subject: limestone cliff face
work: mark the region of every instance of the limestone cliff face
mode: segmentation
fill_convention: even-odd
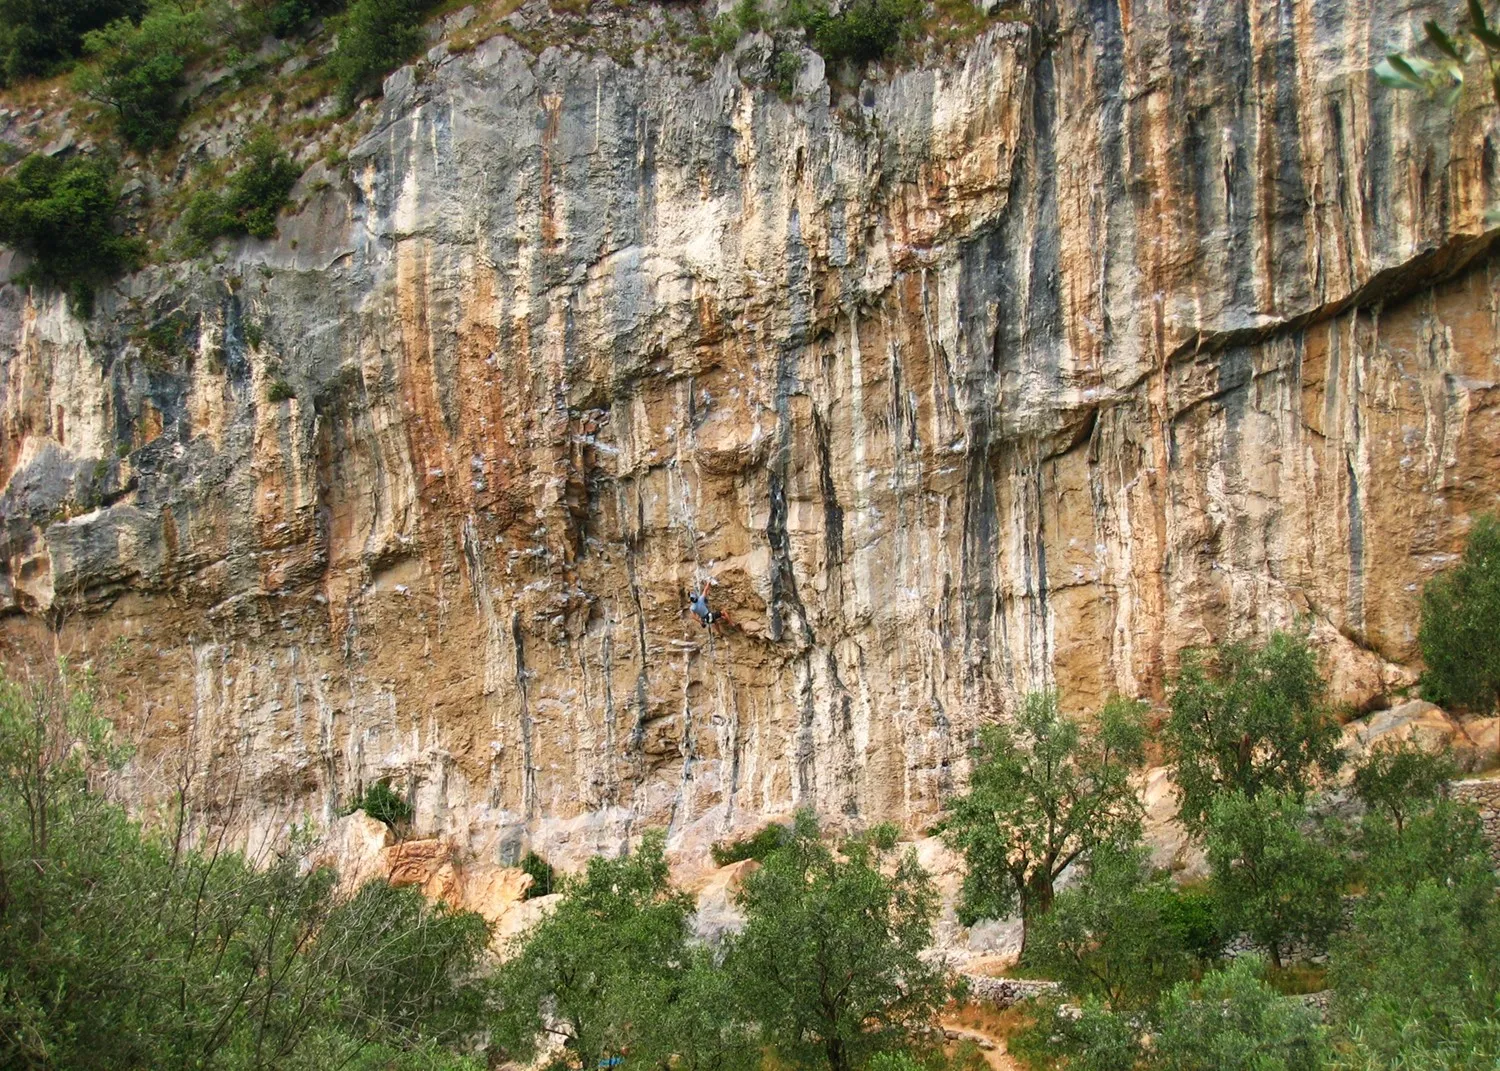
[[[684,846],[807,804],[838,820],[924,823],[963,773],[969,732],[1033,686],[1059,685],[1068,707],[1086,711],[1113,690],[1156,697],[1181,648],[1309,617],[1345,700],[1369,706],[1411,676],[1419,585],[1460,547],[1469,519],[1500,492],[1500,278],[1483,212],[1498,200],[1495,112],[1475,85],[1456,111],[1378,87],[1368,68],[1436,7],[1364,0],[1049,0],[1022,21],[997,20],[950,63],[833,89],[810,52],[794,100],[752,86],[753,40],[707,78],[560,49],[533,57],[503,36],[395,73],[344,178],[314,166],[278,242],[241,244],[213,262],[152,269],[124,281],[83,324],[53,295],[0,286],[1,624],[13,658],[84,652],[99,659],[108,709],[141,745],[121,790],[144,805],[180,780],[251,834],[307,814],[324,819],[359,783],[390,774],[413,792],[421,827],[504,857],[527,839],[564,861],[661,824]],[[731,624],[711,635],[684,614],[685,592],[706,579]],[[132,325],[178,324],[182,349],[162,354]]]

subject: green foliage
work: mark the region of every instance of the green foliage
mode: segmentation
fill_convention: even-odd
[[[964,853],[968,865],[961,916],[967,923],[979,917],[1002,917],[1018,904],[1029,936],[1030,923],[1052,908],[1054,882],[1065,868],[1102,844],[1132,842],[1139,833],[1140,803],[1128,778],[1143,762],[1142,704],[1115,698],[1087,726],[1060,714],[1055,692],[1028,694],[1013,725],[994,725],[982,729],[968,792],[949,801],[943,832],[950,845]]]
[[[292,189],[303,171],[269,134],[261,134],[246,145],[243,164],[229,177],[224,190],[200,190],[191,201],[184,215],[184,227],[192,250],[203,250],[216,239],[223,236],[246,235],[260,239],[274,238],[277,233],[277,217],[288,202]]]
[[[1354,1055],[1347,1066],[1367,1068],[1493,1069],[1500,1060],[1500,916],[1493,897],[1493,877],[1490,873],[1490,893],[1476,906],[1462,891],[1433,878],[1406,887],[1392,887],[1358,905],[1351,929],[1334,949],[1332,973],[1337,1007]]]
[[[1494,101],[1500,105],[1500,31],[1487,20],[1481,0],[1467,0],[1467,20],[1451,35],[1434,20],[1424,22],[1425,37],[1437,52],[1437,58],[1431,61],[1411,53],[1391,52],[1375,66],[1375,75],[1385,85],[1394,89],[1419,92],[1440,99],[1449,107],[1456,103],[1465,82],[1465,69],[1476,50],[1483,56]]]
[[[762,1041],[789,1065],[851,1071],[879,1052],[904,1048],[913,1035],[925,1031],[949,992],[941,972],[919,956],[931,944],[931,924],[936,908],[936,892],[912,851],[892,862],[881,848],[884,837],[857,838],[844,844],[838,854],[821,841],[810,813],[800,812],[789,841],[744,881],[739,900],[746,917],[745,929],[732,944],[725,960],[743,1009],[760,1024]]]
[[[850,61],[856,64],[863,64],[883,58],[917,29],[922,11],[920,0],[850,0],[835,13],[827,0],[795,0],[790,6],[792,20],[802,25],[807,31],[813,47],[831,62]]]
[[[647,1062],[647,1048],[654,1043],[670,1044],[656,1017],[665,1010],[696,1020],[686,1009],[673,1007],[686,992],[703,993],[711,983],[690,969],[686,938],[690,900],[668,886],[663,835],[653,830],[634,853],[621,859],[592,858],[583,876],[564,885],[564,898],[552,914],[521,936],[514,956],[502,965],[495,979],[502,1009],[493,1023],[493,1041],[513,1059],[531,1060],[545,1031],[561,1036],[572,1061],[587,1069],[630,1049],[633,1061]],[[722,1013],[711,1024],[728,1046],[734,1027]],[[707,1044],[700,1039],[683,1039],[679,1043]]]
[[[1142,1025],[1125,1014],[1110,1010],[1100,998],[1091,996],[1083,1000],[1077,1012],[1054,1001],[1042,1006],[1035,1021],[1009,1040],[1008,1051],[1034,1068],[1060,1068],[1066,1071],[1133,1071],[1140,1066],[1146,1051],[1141,1043]]]
[[[338,25],[338,44],[329,61],[329,69],[338,81],[341,100],[346,108],[378,89],[384,76],[411,57],[425,41],[422,25],[424,13],[432,6],[432,0],[354,0]]]
[[[632,1062],[685,1071],[758,1071],[762,1058],[744,1021],[735,1014],[738,1000],[734,978],[716,962],[713,949],[699,944],[684,944],[672,974],[656,974],[635,991],[634,1007],[628,1011],[629,1021],[636,1027],[636,1043],[632,1049]]]
[[[1207,855],[1212,872],[1211,886],[1227,927],[1247,932],[1258,945],[1268,950],[1276,967],[1283,966],[1283,955],[1295,941],[1320,946],[1342,921],[1342,897],[1346,868],[1343,858],[1314,829],[1305,808],[1292,796],[1266,791],[1252,798],[1238,792],[1214,800],[1206,832]]]
[[[1174,899],[1168,877],[1151,872],[1144,849],[1101,845],[1092,853],[1081,881],[1057,895],[1052,911],[1038,921],[1027,951],[1029,966],[1064,986],[1072,995],[1097,997],[1115,1009],[1151,1006],[1164,990],[1187,976],[1192,964],[1183,935],[1170,924],[1167,913]]]
[[[773,823],[767,825],[748,837],[717,842],[711,846],[710,853],[715,865],[721,867],[749,859],[763,862],[771,853],[780,848],[791,833],[786,826]]]
[[[1304,795],[1315,771],[1330,775],[1341,765],[1340,727],[1324,703],[1325,688],[1315,656],[1304,637],[1277,631],[1263,647],[1234,643],[1221,646],[1211,668],[1197,652],[1187,652],[1170,692],[1171,713],[1164,730],[1167,749],[1176,766],[1175,777],[1181,796],[1180,816],[1190,829],[1201,831],[1217,796],[1237,792],[1253,798],[1263,791]]]
[[[1034,1063],[1078,1071],[1316,1071],[1326,1066],[1331,1052],[1326,1033],[1306,1007],[1281,995],[1260,979],[1260,963],[1252,958],[1239,960],[1226,969],[1208,973],[1200,982],[1180,981],[1150,1012],[1131,1014],[1111,1010],[1095,998],[1087,999],[1076,1014],[1055,1005],[1045,1009],[1035,1025],[1013,1039],[1010,1050]]]
[[[202,18],[195,12],[186,12],[174,6],[163,5],[153,8],[137,25],[123,18],[85,36],[85,49],[93,62],[78,71],[74,82],[79,92],[114,109],[118,134],[129,146],[143,151],[166,146],[175,137],[180,117],[179,94],[184,87],[187,62],[200,52],[204,39]]]
[[[1490,712],[1500,697],[1500,631],[1495,626],[1500,617],[1500,525],[1493,516],[1481,516],[1474,522],[1461,563],[1427,583],[1423,591],[1418,639],[1426,669],[1420,681],[1423,697],[1444,707]]]
[[[1173,935],[1191,956],[1204,961],[1216,959],[1222,950],[1225,936],[1219,918],[1217,902],[1211,894],[1205,891],[1192,889],[1169,888],[1161,907],[1163,928]]]
[[[262,0],[258,7],[265,30],[277,38],[284,39],[296,36],[307,30],[316,19],[342,10],[345,0]]]
[[[223,837],[210,835],[199,850],[183,836],[188,814],[179,809],[172,839],[149,835],[94,790],[91,782],[121,755],[109,742],[108,725],[93,715],[90,694],[65,667],[55,682],[0,683],[0,1066],[19,1069],[183,1067],[308,1070],[346,1064],[371,1045],[385,1049],[394,1068],[423,1066],[407,1056],[432,1052],[433,1045],[468,1042],[481,1021],[486,991],[471,980],[490,931],[478,916],[429,907],[415,891],[373,885],[345,903],[335,897],[332,871],[306,871],[294,854],[266,860],[263,867],[223,848]]]
[[[770,75],[771,84],[782,98],[790,98],[795,91],[797,80],[802,71],[803,63],[800,51],[793,49],[781,49],[776,51],[771,62]]]
[[[1393,895],[1408,895],[1425,881],[1435,881],[1458,897],[1472,919],[1477,919],[1495,891],[1495,878],[1490,850],[1480,818],[1473,807],[1441,799],[1425,810],[1411,814],[1401,827],[1378,812],[1364,816],[1357,843],[1361,856],[1361,873],[1366,887],[1365,904]]]
[[[76,157],[66,161],[34,154],[23,161],[11,177],[0,180],[0,241],[30,255],[33,263],[21,277],[22,282],[65,289],[70,294],[75,310],[86,316],[91,309],[94,287],[138,264],[142,251],[140,243],[116,234],[117,191],[113,167],[99,159]]]
[[[525,894],[526,900],[548,895],[558,891],[558,881],[554,868],[543,858],[534,851],[528,850],[520,861],[520,868],[533,879]]]
[[[146,0],[0,0],[0,81],[7,83],[23,78],[51,74],[81,55],[84,35],[119,19],[139,19],[146,12]]]
[[[1259,978],[1259,964],[1253,959],[1241,959],[1224,970],[1210,973],[1199,984],[1181,983],[1166,996],[1159,1009],[1151,1065],[1167,1071],[1315,1071],[1324,1066],[1328,1051],[1326,1036],[1309,1010],[1295,1001],[1282,996]]]
[[[412,808],[406,800],[392,789],[389,778],[384,778],[365,787],[363,794],[355,798],[343,813],[348,814],[361,809],[370,817],[384,823],[394,830],[409,823],[412,816]],[[274,382],[268,393],[274,392],[275,386]],[[272,397],[272,401],[285,400]]]
[[[1408,741],[1395,744],[1377,744],[1355,772],[1353,786],[1356,794],[1367,808],[1380,812],[1389,817],[1399,831],[1412,811],[1422,809],[1436,799],[1456,772],[1452,760],[1445,754],[1431,755]]]

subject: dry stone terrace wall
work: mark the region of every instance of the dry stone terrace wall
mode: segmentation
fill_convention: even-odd
[[[1485,832],[1496,858],[1500,861],[1500,782],[1492,778],[1455,781],[1449,785],[1450,793],[1455,800],[1472,804],[1478,812]]]
[[[533,57],[502,37],[394,74],[345,179],[315,164],[277,242],[234,245],[216,262],[154,268],[124,281],[83,324],[53,295],[0,286],[0,600],[7,658],[41,660],[60,650],[99,658],[108,711],[141,745],[119,791],[144,807],[186,775],[207,806],[258,837],[305,813],[326,820],[359,783],[390,774],[413,793],[419,828],[508,861],[529,841],[564,864],[660,824],[683,852],[806,804],[844,823],[890,819],[920,829],[964,774],[969,734],[1031,687],[1059,684],[1071,709],[1088,710],[1115,690],[1155,697],[1182,647],[1309,619],[1342,699],[1365,706],[1411,678],[1419,585],[1460,548],[1471,516],[1496,502],[1497,282],[1483,211],[1495,201],[1494,113],[1476,88],[1455,111],[1378,88],[1367,70],[1389,45],[1405,43],[1435,5],[1252,0],[1206,5],[1057,1],[995,25],[944,66],[876,76],[854,91],[832,87],[810,57],[795,100],[747,85],[727,57],[708,79],[558,48]],[[132,338],[142,324],[175,313],[193,325],[183,353],[148,361]],[[683,614],[685,592],[705,578],[732,625],[707,634]],[[268,400],[275,379],[296,398]]]

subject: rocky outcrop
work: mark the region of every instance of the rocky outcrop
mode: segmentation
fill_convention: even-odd
[[[1409,44],[1429,5],[1250,0],[1210,5],[1044,0],[1002,13],[947,62],[834,86],[810,52],[791,100],[741,79],[752,41],[701,78],[641,53],[633,66],[580,48],[529,53],[503,35],[433,53],[391,77],[347,168],[311,167],[277,242],[237,244],[208,263],[154,267],[120,283],[82,323],[51,293],[0,286],[0,623],[10,658],[95,657],[110,713],[139,744],[120,792],[143,803],[189,776],[206,815],[230,814],[246,836],[273,833],[306,814],[326,823],[360,784],[391,775],[415,803],[417,827],[499,866],[531,844],[564,864],[656,825],[695,845],[803,804],[848,824],[890,819],[920,830],[963,774],[969,733],[1029,688],[1058,684],[1069,708],[1088,711],[1114,690],[1156,697],[1181,648],[1307,619],[1344,700],[1368,709],[1411,678],[1419,585],[1460,549],[1470,517],[1496,500],[1497,277],[1483,213],[1495,200],[1494,113],[1477,83],[1455,109],[1378,87],[1368,70],[1388,46]],[[730,623],[706,632],[683,614],[685,592],[705,581]]]

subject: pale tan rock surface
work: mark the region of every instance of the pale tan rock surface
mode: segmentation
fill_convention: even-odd
[[[808,65],[793,100],[746,82],[729,56],[707,77],[555,47],[534,57],[503,36],[392,74],[344,179],[318,165],[275,241],[232,244],[190,270],[158,266],[125,279],[80,323],[56,295],[0,284],[0,632],[8,659],[96,658],[107,710],[140,745],[120,790],[135,803],[160,797],[189,768],[205,815],[230,815],[246,839],[271,837],[305,815],[325,825],[364,783],[389,775],[415,804],[415,831],[497,866],[531,846],[566,866],[657,826],[695,847],[805,804],[850,827],[889,818],[918,833],[965,774],[970,734],[1032,686],[1059,684],[1068,709],[1091,710],[1114,690],[1156,698],[1183,647],[1309,619],[1341,699],[1367,709],[1412,679],[1419,586],[1459,552],[1470,521],[1500,490],[1498,281],[1483,213],[1494,202],[1495,115],[1478,84],[1455,111],[1379,88],[1368,69],[1441,4],[1103,4],[1034,4],[1033,22],[998,20],[943,65],[876,75],[850,93]],[[183,353],[148,360],[139,332],[171,314],[190,325]],[[705,580],[733,625],[710,634],[684,615],[685,593]],[[190,127],[185,152],[223,135]]]

